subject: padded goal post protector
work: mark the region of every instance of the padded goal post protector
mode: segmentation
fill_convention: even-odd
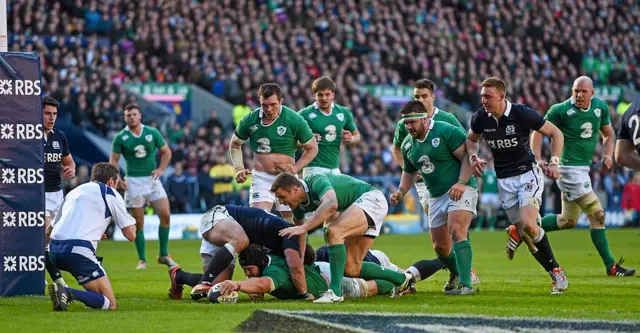
[[[44,294],[45,272],[45,238],[44,215],[45,207],[43,149],[43,117],[41,101],[42,88],[39,56],[35,53],[10,53],[0,53],[0,296],[8,296]]]

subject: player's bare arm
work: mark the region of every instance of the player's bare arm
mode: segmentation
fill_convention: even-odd
[[[159,179],[163,174],[170,162],[172,157],[172,153],[168,145],[165,144],[164,146],[159,149],[159,153],[161,157],[161,160],[159,165],[156,169],[152,171],[152,174],[151,174],[154,179]]]
[[[307,235],[306,233],[299,236],[299,249],[300,260],[304,260],[307,239]],[[295,226],[301,226],[305,223],[305,219],[298,219],[293,216],[292,218]]]
[[[279,232],[282,237],[301,235],[309,231],[318,227],[332,216],[338,210],[338,203],[335,191],[333,190],[328,190],[320,199],[321,203],[318,208],[308,220],[303,225],[284,229]]]
[[[463,144],[455,150],[452,154],[461,162],[461,166],[459,175],[458,182],[451,187],[449,193],[451,200],[456,201],[460,200],[466,188],[466,185],[471,177],[471,167],[469,159],[467,156],[466,148],[466,144]]]
[[[359,131],[357,129],[354,131],[350,131],[342,129],[342,142],[347,144],[354,145],[358,144],[361,140],[361,136]]]
[[[227,280],[222,282],[221,289],[221,294],[224,295],[228,294],[234,291],[237,291],[249,294],[260,294],[269,293],[273,284],[272,279],[265,277],[253,277],[243,281],[237,281]]]
[[[285,260],[289,269],[290,276],[294,286],[298,292],[302,295],[307,293],[307,286],[304,267],[302,258],[300,256],[300,252],[293,249],[285,249],[284,253],[285,255]],[[304,249],[306,246],[300,248]]]
[[[404,165],[403,160],[401,149],[402,148],[395,145],[392,145],[391,148],[392,156],[396,163],[401,167]]]
[[[474,133],[471,129],[468,134],[467,139],[465,143],[465,147],[468,155],[469,156],[469,160],[473,174],[479,177],[482,175],[485,162],[484,159],[478,158],[479,146],[479,142],[482,135]]]
[[[398,190],[390,195],[390,201],[393,205],[397,205],[401,201],[404,196],[413,186],[417,177],[417,173],[409,173],[403,171],[401,177],[400,185],[398,186]]]
[[[563,148],[564,144],[564,137],[561,131],[553,124],[549,121],[546,121],[542,127],[537,131],[541,134],[549,137],[552,141],[552,156],[547,167],[546,172],[547,176],[553,180],[559,179],[559,157],[562,153]]]
[[[111,152],[109,162],[109,164],[115,165],[114,166],[119,169],[118,165],[121,155],[120,153]],[[119,190],[127,190],[127,183],[124,181],[119,181],[117,185]]]
[[[233,166],[236,172],[235,178],[238,183],[243,183],[247,180],[247,176],[252,173],[249,169],[245,169],[242,150],[242,144],[246,141],[237,137],[234,132],[231,139],[229,149],[229,155]]]
[[[318,153],[318,145],[316,139],[312,139],[305,143],[301,146],[304,151],[301,157],[293,165],[287,164],[280,164],[280,172],[288,172],[294,174],[296,174],[311,162],[315,158]]]
[[[615,133],[613,128],[610,124],[601,126],[600,130],[603,140],[603,146],[602,163],[603,167],[607,170],[611,169],[613,165],[614,146],[615,138]]]
[[[630,168],[634,170],[640,170],[640,156],[636,150],[634,145],[631,140],[621,139],[617,139],[615,147],[615,160],[617,164]]]
[[[71,154],[68,155],[63,157],[61,163],[62,161],[63,169],[63,174],[64,178],[69,179],[71,179],[75,177],[76,169],[76,165]]]

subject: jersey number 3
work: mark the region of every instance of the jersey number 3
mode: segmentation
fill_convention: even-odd
[[[143,158],[147,156],[147,153],[145,148],[144,145],[138,145],[134,147],[135,155],[136,158]]]
[[[435,170],[435,166],[430,160],[429,156],[428,155],[424,155],[420,157],[418,161],[421,167],[420,168],[421,172],[425,174],[430,174]]]
[[[593,134],[593,130],[592,123],[588,122],[585,122],[579,127],[583,130],[581,134],[580,135],[581,138],[586,138],[584,139],[591,138]]]
[[[271,152],[270,141],[270,139],[268,138],[261,138],[256,141],[258,143],[257,152],[263,154],[267,154]]]

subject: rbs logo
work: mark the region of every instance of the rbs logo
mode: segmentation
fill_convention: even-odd
[[[24,272],[43,271],[45,268],[45,256],[3,256],[4,262],[3,266],[5,272]]]
[[[32,168],[26,169],[20,168],[16,169],[8,168],[1,169],[0,179],[1,183],[6,184],[39,184],[44,182],[43,169],[39,168],[39,169]]]
[[[45,225],[45,212],[2,212],[2,227],[41,227]]]
[[[0,139],[5,140],[9,140],[16,139],[21,140],[42,139],[44,136],[42,126],[41,124],[0,124]]]
[[[518,143],[518,142],[517,138],[513,138],[509,139],[490,140],[486,140],[491,149],[497,149],[510,148],[517,147]]]
[[[0,95],[7,95],[30,96],[41,96],[40,80],[15,80],[7,79],[5,80],[0,80]]]

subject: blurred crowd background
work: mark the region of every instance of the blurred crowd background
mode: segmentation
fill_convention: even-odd
[[[404,87],[425,76],[437,83],[437,95],[454,102],[470,113],[479,107],[480,82],[488,76],[499,76],[507,82],[509,100],[527,104],[542,114],[552,105],[569,98],[572,81],[579,75],[590,75],[597,87],[624,86],[626,92],[640,91],[640,7],[635,0],[528,1],[350,0],[340,1],[304,0],[188,0],[162,1],[9,0],[9,50],[40,53],[45,92],[61,102],[60,116],[72,120],[77,126],[110,139],[124,127],[121,109],[136,98],[123,87],[123,83],[192,83],[235,105],[232,125],[224,126],[215,109],[204,123],[183,122],[161,128],[173,151],[172,165],[164,180],[174,212],[199,212],[215,203],[247,203],[248,184],[236,184],[226,153],[233,126],[257,104],[257,87],[265,82],[277,82],[284,90],[284,104],[297,110],[314,102],[310,82],[322,75],[329,75],[337,82],[336,102],[350,108],[363,139],[359,145],[344,149],[340,167],[344,173],[367,178],[387,192],[395,189],[400,169],[393,161],[390,148],[399,110],[398,104],[387,104],[360,87],[367,86]],[[592,170],[593,185],[607,210],[640,211],[640,178],[617,165],[612,171],[603,171],[596,156]],[[615,130],[632,97],[628,92],[607,101]],[[553,210],[559,203],[559,189],[549,181],[544,209]],[[81,166],[76,179],[66,182],[67,191],[88,179],[87,166]],[[251,161],[251,151],[245,146],[245,161]]]

